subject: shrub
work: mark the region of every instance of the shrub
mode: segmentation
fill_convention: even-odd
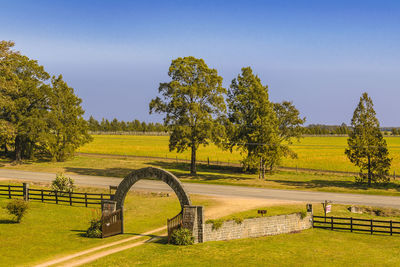
[[[302,212],[299,212],[301,220],[302,219],[304,219],[307,215],[308,214],[304,211],[300,211]]]
[[[192,245],[194,242],[194,238],[191,231],[189,229],[185,228],[179,228],[175,230],[174,230],[171,236],[171,243],[177,245]]]
[[[244,219],[241,217],[233,217],[233,221],[234,220],[236,224],[241,224],[242,223]]]
[[[90,226],[87,230],[85,236],[91,238],[101,238],[102,236],[102,223],[101,219],[97,219],[95,218],[90,221]]]
[[[210,219],[211,220],[207,220],[206,223],[207,224],[212,224],[212,230],[217,230],[222,226],[223,222],[223,220],[221,219],[214,220]]]
[[[61,191],[72,192],[74,188],[75,188],[73,179],[64,175],[63,173],[59,173],[55,176],[57,177],[52,181],[52,185],[51,186],[53,190],[57,191]]]
[[[23,200],[19,199],[14,199],[7,204],[6,208],[10,214],[15,216],[16,221],[19,223],[26,212],[28,208],[28,203]]]

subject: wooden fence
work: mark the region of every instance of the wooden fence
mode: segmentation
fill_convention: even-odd
[[[317,216],[313,216],[313,228],[320,228],[334,230],[347,230],[351,232],[367,232],[371,234],[378,233],[386,233],[391,235],[396,234],[400,234],[400,222],[394,221],[366,219],[354,218],[350,217]]]
[[[95,193],[75,192],[57,191],[53,190],[37,189],[32,189],[26,184],[20,185],[0,185],[0,196],[4,196],[10,199],[20,197],[26,200],[38,200],[42,202],[59,204],[66,203],[72,206],[74,204],[84,204],[86,208],[89,205],[101,205],[102,200],[112,200],[114,195],[105,193]]]
[[[179,214],[174,217],[170,219],[167,219],[168,238],[168,242],[169,244],[173,231],[181,227],[182,227],[182,222],[183,216],[181,211]]]

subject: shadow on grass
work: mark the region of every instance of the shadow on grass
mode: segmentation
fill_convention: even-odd
[[[101,176],[114,177],[120,177],[120,178],[124,177],[134,170],[135,169],[125,168],[111,168],[101,169],[91,168],[71,167],[65,167],[66,172],[69,172],[81,175]]]
[[[16,220],[4,219],[0,219],[0,224],[16,224],[19,222],[14,221]]]
[[[383,184],[381,185],[377,184],[373,184],[370,188],[365,184],[361,184],[350,181],[336,180],[317,180],[317,179],[305,181],[282,180],[267,179],[285,186],[305,188],[305,189],[333,187],[349,189],[360,190],[379,189],[383,190],[392,189],[400,191],[400,187],[399,184],[393,183]]]

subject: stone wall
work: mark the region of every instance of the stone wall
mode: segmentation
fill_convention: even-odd
[[[294,232],[312,228],[312,216],[310,211],[302,220],[300,213],[291,214],[266,217],[261,217],[250,219],[244,219],[241,223],[237,223],[234,221],[225,221],[220,228],[212,230],[213,224],[203,224],[203,242],[212,241],[229,240],[234,239],[265,236],[270,235],[274,235]]]

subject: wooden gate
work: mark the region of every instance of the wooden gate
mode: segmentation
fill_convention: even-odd
[[[117,210],[115,211],[110,213],[102,216],[102,238],[122,233],[122,212],[121,210]]]
[[[180,213],[171,219],[167,219],[168,237],[168,243],[170,242],[171,234],[172,236],[173,231],[181,227],[182,227],[182,218],[183,220],[182,212],[180,212]]]

